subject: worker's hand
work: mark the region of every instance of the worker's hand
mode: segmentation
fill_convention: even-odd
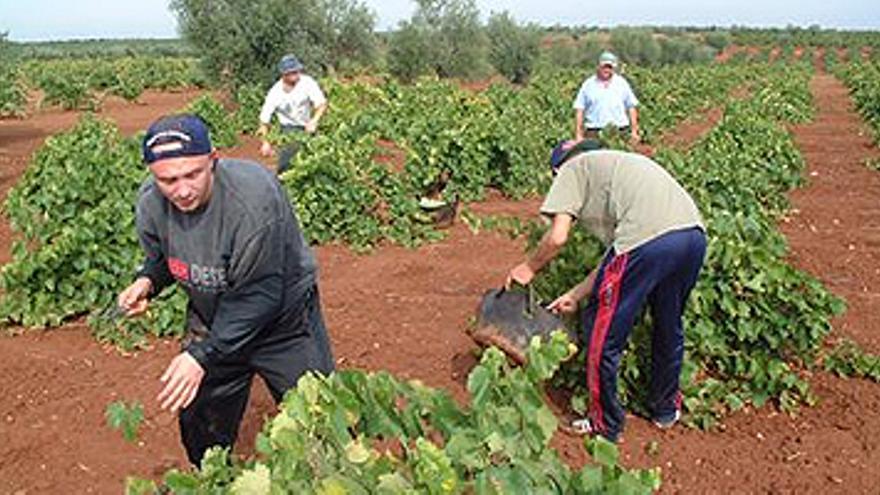
[[[535,273],[528,264],[524,262],[518,265],[511,270],[508,275],[504,286],[509,289],[513,284],[514,282],[524,286],[529,284],[533,280]]]
[[[573,314],[578,308],[578,300],[571,292],[567,292],[559,297],[548,305],[547,309],[556,314]]]
[[[157,399],[163,409],[169,410],[173,413],[188,406],[196,396],[205,373],[199,362],[187,352],[183,352],[174,358],[160,379],[164,386]]]
[[[630,140],[631,144],[639,144],[641,141],[640,131],[637,129],[633,128],[632,130],[631,128],[631,133]]]
[[[305,132],[309,134],[313,134],[317,131],[318,125],[318,123],[312,120],[311,120],[305,124]]]
[[[260,154],[264,157],[268,157],[272,156],[273,152],[273,148],[269,142],[264,140],[261,145],[260,150]]]
[[[117,299],[117,304],[126,311],[126,316],[134,316],[144,313],[148,307],[149,302],[148,297],[152,288],[152,284],[149,278],[145,277],[139,277],[136,281],[120,293]]]

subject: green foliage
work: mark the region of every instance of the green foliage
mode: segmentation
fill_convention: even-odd
[[[659,40],[661,51],[660,62],[664,64],[685,64],[712,61],[715,54],[715,50],[701,44],[692,38],[678,37],[672,38],[662,38]]]
[[[0,117],[20,117],[24,115],[27,98],[25,86],[22,81],[22,77],[18,69],[11,65],[0,68]]]
[[[417,0],[417,8],[411,20],[401,23],[400,30],[391,36],[388,58],[389,71],[402,79],[409,80],[426,73],[443,78],[452,77],[471,79],[482,77],[488,73],[488,59],[489,43],[474,0]]]
[[[95,39],[29,42],[16,42],[14,48],[22,59],[38,59],[42,60],[84,58],[97,59],[122,58],[134,55],[154,58],[169,57],[194,57],[198,55],[194,49],[179,39]]]
[[[300,140],[301,151],[282,179],[308,237],[319,243],[344,242],[361,250],[385,240],[409,247],[441,237],[418,206],[419,198],[445,181],[442,197],[467,201],[482,199],[487,187],[495,187],[510,196],[521,197],[544,192],[551,182],[546,163],[548,149],[570,132],[570,100],[555,95],[574,95],[581,78],[579,72],[553,72],[534,75],[528,86],[517,88],[501,83],[482,93],[472,93],[446,81],[426,80],[407,87],[391,81],[371,85],[323,80],[322,85],[333,103],[317,135],[287,134],[283,138]],[[24,234],[0,280],[5,291],[0,302],[0,317],[5,323],[39,327],[54,326],[87,312],[96,337],[129,350],[144,345],[150,335],[175,335],[183,329],[184,294],[171,290],[158,299],[144,319],[109,321],[99,316],[130,281],[142,256],[135,233],[133,209],[138,188],[148,173],[141,164],[138,140],[121,138],[111,125],[87,117],[75,129],[46,140],[24,177],[11,192],[5,208],[16,230]],[[722,99],[752,71],[727,65],[630,71],[628,75],[644,100],[654,102],[642,121],[646,137]],[[238,94],[239,107],[233,117],[210,95],[192,104],[209,122],[216,145],[229,145],[237,129],[255,123],[263,95],[260,87],[242,87]],[[382,161],[390,142],[398,163]],[[107,74],[97,73],[93,81],[114,84]]]
[[[236,120],[234,115],[227,111],[223,104],[211,95],[204,94],[192,101],[184,110],[184,112],[195,114],[205,121],[210,131],[211,142],[214,147],[219,148],[234,147],[238,142],[238,130],[236,127]]]
[[[856,62],[841,66],[837,73],[850,90],[853,99],[857,108],[864,119],[872,128],[876,140],[880,143],[880,62]]]
[[[0,317],[6,324],[21,324],[31,327],[57,326],[70,317],[106,308],[131,280],[142,257],[135,232],[133,207],[139,186],[148,173],[141,163],[139,141],[135,138],[123,139],[112,124],[86,115],[72,130],[50,137],[35,155],[32,163],[5,200],[4,210],[14,229],[24,237],[13,244],[13,261],[2,268],[0,279],[3,295],[0,305]],[[146,318],[132,322],[103,322],[95,327],[99,337],[129,347],[143,343],[146,333],[164,335],[182,331],[182,299],[169,294],[170,304],[158,303]],[[122,326],[119,332],[108,329]]]
[[[727,48],[731,43],[732,37],[729,31],[712,31],[705,34],[705,43],[709,46],[720,52]]]
[[[0,31],[0,117],[21,116],[24,114],[24,109],[26,102],[26,93],[18,67],[18,59],[12,51],[10,44],[6,39],[8,34]]]
[[[99,106],[99,101],[93,90],[89,85],[87,80],[68,76],[67,74],[46,72],[39,81],[39,87],[44,91],[44,98],[43,103],[49,105],[59,105],[66,110],[95,110]]]
[[[246,134],[253,134],[259,128],[259,121],[258,116],[268,89],[256,84],[245,84],[239,86],[236,90],[234,97],[237,106],[234,117],[235,121],[234,127],[239,131]]]
[[[758,28],[735,27],[731,29],[732,41],[736,44],[744,46],[774,46],[829,47],[846,46],[851,47],[880,46],[880,38],[875,31],[863,31],[855,30],[839,31],[835,29],[823,29],[817,25],[807,27],[791,26],[783,28]]]
[[[610,39],[610,43],[614,52],[623,60],[629,63],[640,65],[652,65],[660,63],[662,59],[662,48],[660,44],[649,29],[641,28],[620,27],[612,30]]]
[[[702,43],[698,37],[677,33],[670,35],[657,35],[647,28],[638,28],[622,27],[611,30],[610,41],[611,49],[625,62],[642,66],[653,66],[663,64],[686,64],[711,61],[716,53],[715,48]]]
[[[832,372],[841,377],[866,378],[880,383],[880,355],[872,354],[867,352],[854,342],[850,340],[842,340],[833,348],[829,354],[824,357],[824,367],[826,371]]]
[[[138,402],[134,402],[129,405],[122,401],[117,401],[112,403],[108,404],[105,414],[107,425],[111,428],[121,431],[125,440],[131,443],[137,439],[138,431],[144,419],[144,414],[142,405]]]
[[[429,38],[422,33],[419,26],[410,21],[402,21],[392,36],[388,53],[388,68],[391,74],[404,81],[410,82],[433,71],[431,54],[434,49]]]
[[[199,70],[194,59],[172,58],[123,57],[115,59],[78,59],[32,60],[22,65],[22,72],[27,85],[43,91],[44,95],[43,105],[58,105],[66,109],[95,109],[106,95],[114,94],[135,102],[146,89],[173,90],[194,86],[201,87],[207,83]]]
[[[660,487],[659,470],[626,470],[619,465],[616,445],[600,440],[586,442],[595,463],[572,471],[549,444],[557,428],[557,420],[543,399],[542,384],[575,349],[559,331],[547,343],[534,339],[528,351],[529,363],[525,368],[511,368],[502,352],[491,347],[467,378],[471,401],[468,407],[459,406],[446,392],[428,388],[416,381],[402,382],[383,372],[339,371],[326,378],[307,374],[285,398],[277,416],[266,423],[257,442],[259,461],[227,465],[212,462],[190,476],[173,471],[165,476],[165,484],[173,491],[184,489],[201,493],[413,493],[436,494],[568,493],[650,493]]]
[[[374,31],[375,17],[365,4],[356,0],[261,0],[246,2],[230,0],[173,0],[170,7],[177,15],[182,34],[189,43],[198,49],[208,73],[214,77],[237,86],[244,83],[265,84],[277,77],[277,63],[285,53],[294,53],[302,60],[308,71],[320,74],[371,64],[375,59],[377,45]]]
[[[527,81],[533,71],[539,52],[541,33],[537,26],[522,26],[517,23],[508,12],[494,14],[489,18],[486,30],[490,44],[489,59],[497,71],[514,83],[522,84]]]

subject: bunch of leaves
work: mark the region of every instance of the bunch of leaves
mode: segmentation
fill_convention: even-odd
[[[402,382],[383,372],[339,371],[325,378],[306,374],[286,396],[276,417],[267,422],[257,442],[258,459],[244,462],[237,461],[217,474],[219,452],[211,452],[199,472],[187,476],[175,471],[165,476],[165,485],[174,492],[184,488],[197,492],[264,493],[464,493],[487,494],[516,493],[650,493],[660,487],[659,470],[626,470],[620,466],[616,446],[600,439],[586,442],[595,463],[572,471],[549,444],[559,423],[544,400],[543,384],[574,351],[564,334],[558,331],[547,343],[534,338],[528,351],[529,363],[525,368],[512,368],[501,351],[490,347],[467,378],[471,401],[468,407],[459,406],[446,392],[429,388],[416,381]]]
[[[0,68],[0,117],[20,117],[24,115],[27,99],[26,88],[22,81],[22,77],[19,70],[15,67],[9,66]]]
[[[841,377],[866,378],[880,383],[880,355],[869,353],[856,343],[847,339],[843,339],[835,345],[832,349],[824,358],[823,362],[825,370],[836,374]]]
[[[26,102],[26,91],[22,81],[22,76],[18,68],[18,58],[12,51],[10,44],[7,40],[7,33],[0,31],[0,117],[23,116]]]
[[[220,101],[210,94],[203,94],[188,104],[183,112],[194,114],[200,117],[208,126],[210,133],[212,145],[218,148],[234,147],[238,142],[238,131],[235,118],[224,106]]]
[[[107,425],[111,428],[121,431],[125,440],[131,443],[137,439],[138,431],[144,419],[144,415],[143,406],[137,401],[131,403],[130,405],[123,401],[116,401],[111,403],[107,406],[105,414]]]
[[[31,327],[57,326],[69,318],[106,308],[132,279],[142,256],[135,231],[133,206],[137,197],[137,190],[148,173],[141,163],[138,138],[122,138],[113,124],[86,114],[73,129],[49,138],[37,152],[30,167],[9,194],[4,205],[4,212],[10,219],[13,229],[22,235],[13,245],[13,260],[2,269],[0,279],[3,295],[0,305],[0,318],[7,324],[21,324]],[[171,298],[174,304],[159,304],[150,317],[136,324],[119,323],[158,333],[177,331],[183,326],[158,328],[155,323],[170,323],[176,319],[168,311],[182,313],[179,298]],[[106,324],[100,334],[111,340],[114,336]],[[126,337],[122,341],[143,342]]]
[[[148,77],[144,70],[143,65],[138,63],[137,59],[131,59],[120,65],[116,69],[116,79],[114,84],[110,88],[112,92],[128,101],[135,101],[139,98],[146,88],[148,83]]]
[[[44,94],[43,103],[49,105],[59,105],[66,110],[94,110],[98,108],[100,101],[86,79],[81,77],[71,77],[67,74],[46,72],[39,81],[39,86]]]
[[[811,66],[806,62],[800,64],[779,66],[773,67],[769,70],[783,70],[788,77],[777,79],[772,86],[766,86],[756,89],[754,96],[756,103],[763,106],[774,113],[767,117],[791,123],[804,123],[813,119],[814,109],[812,101],[812,96],[809,86],[809,81],[812,74]]]
[[[239,133],[252,134],[259,128],[259,114],[267,91],[262,85],[256,84],[242,84],[236,89],[234,97],[236,106],[234,117],[234,127]]]
[[[880,62],[857,62],[844,65],[837,71],[837,75],[842,79],[849,89],[856,106],[862,116],[871,127],[877,140],[880,141]]]
[[[772,76],[765,84],[781,94],[729,105],[720,124],[687,154],[665,149],[657,158],[689,191],[703,212],[709,236],[708,256],[685,313],[686,355],[681,379],[685,408],[691,413],[689,421],[703,427],[712,425],[719,416],[750,404],[760,406],[772,398],[787,412],[813,400],[807,383],[797,371],[813,363],[830,328],[829,318],[842,310],[842,303],[825,290],[818,281],[786,264],[786,242],[775,226],[786,207],[785,191],[800,184],[803,160],[784,127],[774,116],[792,116],[793,102],[786,101],[786,95],[800,95],[788,88],[789,80],[796,77],[806,86],[806,80],[791,72]],[[555,297],[582,279],[590,267],[596,266],[603,252],[594,239],[577,235],[558,263],[539,279],[538,288],[546,297]],[[649,325],[645,324],[634,331],[634,346],[622,362],[622,397],[633,410],[645,411],[642,394],[650,369]],[[558,377],[561,386],[583,386],[582,361]],[[533,234],[533,243],[539,238],[540,231]],[[584,397],[575,398],[583,408]]]

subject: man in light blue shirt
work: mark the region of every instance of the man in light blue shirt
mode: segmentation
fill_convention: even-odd
[[[637,143],[640,138],[637,107],[639,102],[627,80],[615,72],[618,62],[617,57],[609,52],[603,52],[600,56],[596,74],[584,81],[574,101],[575,116],[575,140],[580,141],[587,137],[596,138],[599,131],[610,125],[616,128],[625,134],[629,134],[632,142]]]

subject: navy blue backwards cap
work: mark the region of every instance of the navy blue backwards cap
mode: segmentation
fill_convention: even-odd
[[[596,150],[602,148],[601,143],[593,139],[587,139],[582,141],[566,140],[560,141],[553,149],[551,153],[550,162],[551,168],[554,175],[558,173],[559,168],[568,160],[577,154],[584,152]]]
[[[159,160],[188,156],[197,156],[211,153],[213,149],[211,144],[208,127],[202,119],[195,115],[189,114],[177,114],[163,117],[151,124],[143,140],[142,147],[143,158],[147,166]]]

